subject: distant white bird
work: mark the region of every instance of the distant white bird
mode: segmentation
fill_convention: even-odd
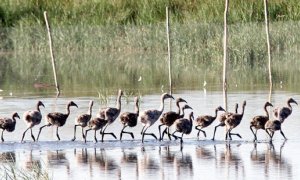
[[[204,79],[203,86],[204,87],[206,87],[207,83]]]
[[[3,92],[2,88],[1,90],[0,88],[0,92]]]
[[[142,76],[140,76],[138,80],[139,81],[143,80],[142,79]]]

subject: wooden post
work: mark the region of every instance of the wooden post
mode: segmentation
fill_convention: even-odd
[[[52,44],[53,46],[52,42],[51,31],[48,21],[47,17],[47,13],[48,12],[44,11],[44,17],[46,25],[46,26],[48,33],[49,44],[50,54],[51,57],[53,70],[55,83],[57,93],[57,97],[58,97],[60,93],[59,86],[57,80],[56,68],[55,63],[55,58],[53,53]]]
[[[269,102],[271,102],[272,88],[272,80],[271,63],[271,49],[270,45],[269,30],[268,12],[268,0],[264,0],[264,8],[265,24],[266,31],[267,43],[268,60],[269,79],[270,90],[269,95]]]
[[[227,112],[227,110],[227,77],[227,41],[228,43],[227,36],[227,20],[228,10],[229,0],[225,0],[225,4],[224,19],[224,29],[223,46],[223,106]]]
[[[171,57],[170,42],[170,36],[169,21],[169,11],[167,6],[166,9],[166,29],[167,37],[168,53],[168,59],[169,75],[169,83],[170,93],[172,96],[172,82],[171,67]]]

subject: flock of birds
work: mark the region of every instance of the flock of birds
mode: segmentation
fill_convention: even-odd
[[[197,137],[199,138],[201,132],[206,138],[206,133],[203,129],[211,125],[216,120],[219,111],[224,111],[219,117],[220,123],[215,127],[212,140],[214,140],[217,128],[221,126],[226,128],[226,133],[225,140],[232,140],[232,135],[242,138],[239,133],[232,133],[231,131],[239,125],[243,117],[246,105],[246,101],[243,102],[242,107],[242,112],[238,114],[238,103],[235,107],[235,112],[227,112],[220,106],[216,108],[214,116],[208,115],[200,116],[195,119],[191,108],[184,99],[180,98],[176,99],[177,112],[170,111],[163,114],[164,108],[164,101],[169,98],[174,99],[172,95],[165,93],[161,95],[161,103],[159,109],[152,109],[139,112],[139,101],[138,97],[135,97],[135,112],[123,112],[120,116],[121,110],[121,98],[123,94],[123,90],[119,90],[118,94],[116,107],[109,107],[101,108],[95,118],[92,118],[92,111],[93,101],[90,101],[88,112],[85,114],[80,115],[75,119],[74,134],[72,141],[76,140],[76,128],[81,126],[82,136],[86,143],[87,133],[92,130],[94,131],[94,138],[95,142],[98,142],[96,133],[99,129],[102,136],[102,143],[105,135],[110,135],[117,139],[116,135],[111,132],[105,132],[107,127],[114,122],[119,117],[123,127],[120,133],[120,140],[122,140],[123,133],[131,135],[132,139],[134,139],[134,134],[125,130],[126,127],[135,127],[139,121],[143,126],[141,133],[142,137],[142,142],[144,142],[144,135],[151,136],[157,139],[156,135],[153,133],[145,133],[156,121],[160,120],[159,131],[159,140],[163,140],[165,133],[171,141],[172,137],[176,140],[180,139],[181,144],[183,141],[183,135],[191,133],[194,124],[196,124],[195,129],[198,130]],[[281,129],[281,125],[284,121],[292,112],[292,103],[298,104],[294,99],[289,98],[287,102],[287,107],[278,107],[273,110],[274,114],[275,120],[270,119],[269,113],[266,107],[273,106],[269,101],[265,103],[264,108],[266,115],[255,116],[250,123],[250,129],[254,136],[254,141],[257,141],[257,131],[260,129],[264,130],[269,136],[271,142],[275,131],[279,131],[286,140],[286,138]],[[36,106],[36,110],[31,110],[24,113],[23,118],[27,125],[27,127],[22,136],[21,142],[24,142],[24,138],[27,131],[30,130],[33,141],[38,141],[40,135],[44,127],[56,126],[56,135],[59,141],[58,128],[64,125],[70,113],[70,107],[72,106],[79,107],[71,100],[67,105],[67,113],[53,112],[46,115],[46,124],[40,127],[37,138],[33,135],[32,128],[35,126],[40,124],[42,117],[40,106],[46,107],[40,100]],[[2,142],[4,141],[3,134],[4,131],[12,132],[15,128],[16,122],[16,118],[20,118],[17,112],[12,114],[12,118],[5,117],[0,119],[0,128],[2,129],[1,138]],[[185,110],[190,109],[189,118],[185,118]],[[175,126],[175,131],[170,133],[170,126]],[[165,125],[165,129],[161,133],[161,127]],[[87,126],[89,128],[84,131]],[[181,135],[176,134],[181,133]]]

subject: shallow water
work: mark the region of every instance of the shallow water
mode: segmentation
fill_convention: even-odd
[[[17,122],[16,130],[12,133],[4,132],[5,142],[0,145],[1,157],[1,163],[5,166],[12,164],[29,172],[33,163],[42,169],[46,169],[53,179],[61,178],[68,179],[97,179],[101,177],[119,179],[151,179],[155,178],[164,179],[180,179],[184,178],[195,179],[203,178],[248,179],[258,178],[263,179],[300,179],[300,174],[297,170],[300,164],[294,157],[300,145],[298,130],[300,126],[299,117],[299,106],[293,106],[293,113],[285,122],[282,128],[288,139],[285,143],[279,132],[275,133],[273,146],[268,143],[268,138],[263,131],[258,132],[259,143],[255,146],[252,140],[253,136],[249,128],[249,120],[256,115],[264,114],[262,106],[268,98],[268,91],[252,91],[250,92],[231,92],[228,96],[228,103],[229,111],[232,111],[236,102],[241,104],[243,100],[248,100],[243,120],[239,126],[231,132],[239,132],[244,139],[238,139],[234,137],[234,142],[224,142],[224,128],[219,128],[216,134],[217,141],[211,141],[214,126],[218,124],[217,119],[210,127],[206,128],[207,138],[201,136],[200,140],[195,139],[197,131],[193,130],[191,134],[185,137],[181,151],[180,142],[171,141],[157,142],[151,137],[147,137],[143,147],[140,141],[141,137],[140,132],[143,127],[139,124],[131,129],[136,137],[134,142],[127,134],[122,137],[126,140],[122,142],[114,140],[110,137],[105,137],[105,143],[99,142],[95,144],[93,140],[93,133],[88,134],[88,144],[83,143],[78,129],[76,142],[70,142],[73,136],[74,119],[79,114],[87,112],[89,99],[95,100],[93,111],[94,116],[98,111],[99,107],[107,106],[99,103],[97,97],[78,97],[74,98],[62,97],[58,99],[53,98],[27,97],[22,96],[14,97],[3,97],[0,108],[1,116],[8,116],[16,110],[21,115],[27,110],[34,108],[37,100],[42,100],[47,108],[41,110],[43,115],[53,111],[65,111],[65,104],[71,99],[78,104],[79,108],[71,108],[71,114],[65,126],[58,130],[62,141],[56,142],[55,128],[44,128],[40,138],[40,142],[32,142],[29,131],[25,138],[26,143],[20,143],[22,133],[27,128],[22,119]],[[216,107],[222,104],[222,92],[186,91],[179,91],[174,93],[174,97],[183,97],[194,110],[195,116],[206,114],[213,114]],[[275,91],[272,96],[272,102],[274,106],[285,105],[286,100],[291,97],[299,101],[299,95],[289,92]],[[158,108],[159,104],[160,94],[142,96],[140,111],[151,108]],[[127,104],[124,98],[122,104],[122,111],[134,111],[133,98],[129,97]],[[107,128],[107,132],[112,131],[118,136],[122,126],[118,120]],[[165,111],[175,110],[174,102],[166,101]],[[148,129],[158,135],[158,122]],[[108,106],[115,106],[115,97],[111,97]],[[33,132],[36,136],[39,128],[35,127]],[[98,140],[102,137],[97,132]]]

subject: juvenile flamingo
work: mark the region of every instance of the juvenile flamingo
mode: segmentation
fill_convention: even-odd
[[[226,129],[227,129],[226,135],[225,139],[227,140],[228,135],[230,139],[231,140],[232,140],[231,135],[235,135],[239,137],[239,138],[243,138],[237,133],[231,133],[232,129],[238,126],[240,123],[243,117],[246,104],[246,101],[244,101],[242,107],[242,113],[240,114],[237,113],[230,116],[225,120]]]
[[[12,118],[3,117],[2,119],[0,116],[0,129],[2,129],[1,138],[2,142],[4,142],[3,133],[5,131],[9,132],[13,132],[15,130],[16,120],[15,118],[19,118],[20,120],[19,114],[18,116],[18,112],[17,114],[16,112],[12,114]]]
[[[101,133],[102,133],[102,141],[103,143],[104,135],[108,134],[112,135],[115,139],[117,139],[114,133],[105,133],[105,131],[108,125],[112,124],[117,118],[119,115],[121,111],[121,96],[123,95],[123,91],[121,90],[119,90],[117,100],[117,106],[115,107],[108,107],[102,108],[100,109],[98,117],[102,118],[100,119],[105,119],[107,122]]]
[[[256,116],[251,120],[250,125],[250,129],[252,132],[254,136],[254,141],[258,140],[257,139],[257,132],[259,129],[263,129],[263,130],[265,129],[265,125],[266,123],[269,119],[269,114],[267,108],[268,106],[272,106],[273,108],[273,106],[270,102],[266,102],[264,106],[264,109],[266,113],[266,116],[262,115]],[[255,132],[254,133],[253,128],[255,128]]]
[[[163,136],[161,133],[161,126],[167,126],[165,130],[163,132],[164,135],[164,133],[167,129],[168,131],[168,135],[170,140],[171,140],[169,131],[169,127],[174,123],[176,119],[181,118],[180,115],[181,112],[180,103],[183,102],[187,103],[186,100],[185,100],[181,98],[176,98],[176,100],[177,112],[171,111],[164,113],[160,119],[161,124],[158,126],[160,138],[158,139],[160,140],[164,139],[161,137]]]
[[[141,113],[138,118],[141,123],[142,123],[143,127],[141,132],[142,136],[142,142],[144,142],[144,136],[146,135],[150,135],[157,139],[157,137],[152,133],[146,133],[147,129],[151,126],[158,120],[162,113],[164,109],[164,100],[170,98],[174,99],[174,97],[173,96],[166,93],[163,93],[161,97],[161,104],[159,109],[157,110],[155,109],[147,110]]]
[[[219,126],[224,127],[225,125],[225,120],[234,113],[230,112],[227,112],[226,110],[226,112],[220,115],[219,120],[220,123],[216,126],[215,127],[213,137],[212,139],[214,142],[215,136],[216,131]],[[235,113],[238,113],[238,105],[236,102],[235,107]]]
[[[82,135],[83,139],[85,139],[84,130],[83,130],[88,124],[88,123],[90,120],[92,116],[92,111],[93,101],[90,101],[89,104],[89,108],[87,113],[85,114],[80,115],[75,119],[74,132],[74,139],[73,137],[72,141],[75,141],[76,137],[76,128],[77,126],[81,126],[82,130]]]
[[[298,105],[296,101],[292,98],[289,98],[287,101],[287,107],[278,107],[273,110],[274,114],[275,117],[278,118],[279,122],[280,120],[282,124],[286,118],[290,115],[291,115],[292,111],[292,108],[291,103],[294,103]]]
[[[129,126],[130,127],[135,127],[137,125],[137,121],[139,114],[139,101],[138,97],[135,97],[135,101],[134,99],[135,105],[135,112],[125,112],[120,115],[120,120],[123,125],[123,127],[120,134],[120,140],[122,140],[122,137],[123,133],[130,134],[133,140],[134,138],[134,136],[132,132],[130,132],[124,131],[125,128]]]
[[[35,140],[35,138],[33,134],[32,129],[35,125],[39,125],[42,119],[42,115],[40,110],[40,106],[43,106],[45,108],[44,104],[40,101],[38,101],[36,106],[36,110],[28,111],[27,111],[23,114],[23,118],[28,127],[24,132],[22,137],[21,142],[23,142],[23,140],[27,131],[30,129],[31,131],[31,136],[34,142]]]
[[[275,131],[278,131],[279,130],[282,135],[286,141],[286,139],[287,139],[284,134],[282,130],[281,129],[281,124],[282,124],[280,120],[268,120],[265,125],[265,130],[267,134],[268,134],[270,138],[270,142],[272,142],[272,139],[274,135]]]
[[[72,101],[70,101],[67,105],[67,112],[65,113],[55,112],[47,114],[47,117],[46,115],[47,120],[46,125],[40,127],[40,128],[37,139],[38,141],[41,132],[44,127],[56,126],[56,135],[59,141],[60,139],[58,132],[58,128],[64,125],[70,113],[70,107],[72,106],[76,106],[78,108],[77,104],[76,104]]]
[[[96,131],[99,130],[103,130],[102,129],[107,123],[108,122],[104,119],[102,119],[98,117],[96,117],[89,121],[88,125],[89,129],[86,130],[84,138],[86,144],[87,133],[88,131],[93,130],[94,130],[94,138],[95,142],[98,142],[96,135]],[[101,135],[101,131],[100,132]]]
[[[182,118],[178,119],[174,122],[174,124],[176,128],[176,129],[173,133],[172,135],[175,139],[180,138],[181,145],[183,142],[183,135],[186,134],[190,134],[192,130],[193,124],[193,118],[194,120],[193,112],[191,112],[189,116],[189,119]],[[177,132],[182,133],[181,137],[176,136],[175,133]]]
[[[202,132],[206,138],[206,132],[203,130],[202,129],[206,127],[207,127],[212,124],[217,117],[218,111],[226,111],[220,106],[215,109],[215,116],[206,115],[197,117],[196,120],[196,124],[197,124],[195,128],[197,130],[198,130],[197,136],[199,139],[200,132]]]

